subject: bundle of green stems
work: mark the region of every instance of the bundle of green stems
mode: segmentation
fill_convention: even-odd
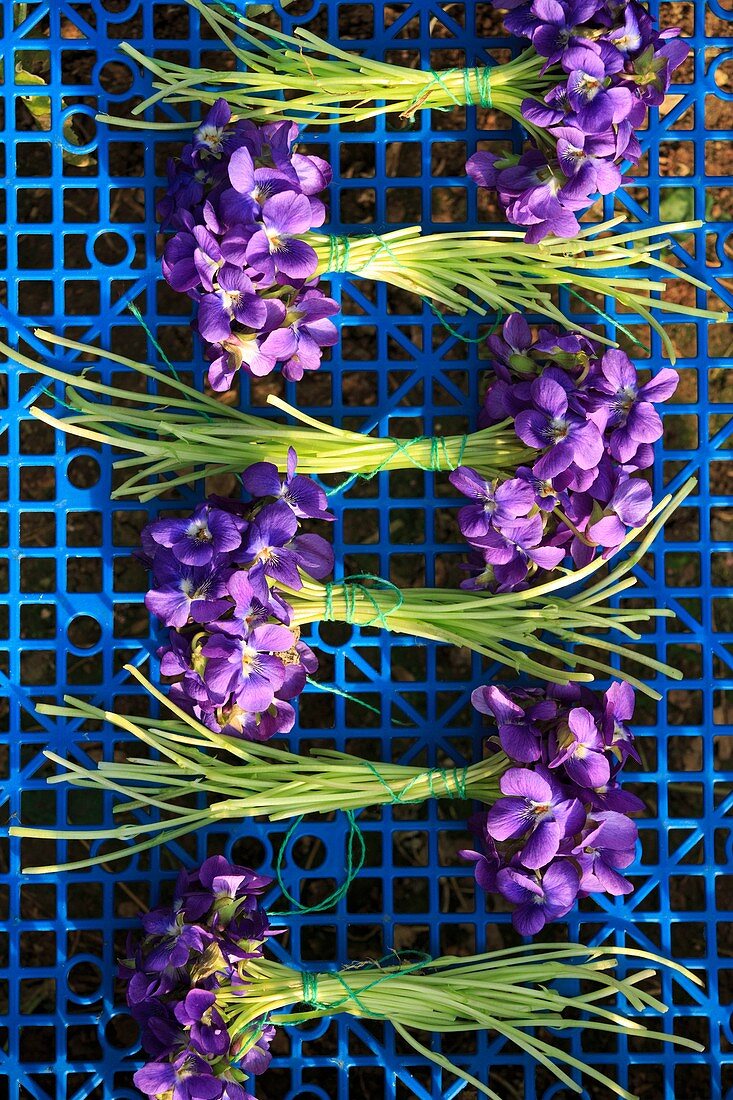
[[[708,294],[712,288],[685,270],[656,255],[670,245],[669,235],[687,233],[704,225],[698,220],[612,232],[627,220],[620,215],[605,222],[586,226],[571,240],[550,237],[536,244],[526,242],[522,230],[455,231],[423,235],[421,228],[412,226],[380,234],[333,236],[313,232],[303,235],[319,257],[318,274],[344,273],[389,284],[439,304],[458,316],[472,311],[484,317],[488,310],[537,316],[610,345],[613,341],[568,318],[567,311],[557,305],[557,293],[564,288],[588,310],[591,320],[612,320],[599,301],[609,299],[620,309],[643,319],[660,337],[671,361],[676,360],[675,346],[656,312],[721,321],[728,317],[727,311],[671,302],[661,296],[667,288],[664,279],[673,276]],[[657,271],[661,278],[647,277]]]
[[[523,118],[520,106],[527,97],[542,99],[557,81],[556,72],[542,73],[547,60],[530,47],[508,63],[437,71],[418,69],[372,59],[334,46],[301,26],[291,36],[248,19],[226,4],[187,0],[189,6],[201,14],[231,55],[237,71],[190,67],[173,61],[148,56],[126,41],[120,49],[152,74],[156,92],[132,109],[136,117],[157,103],[210,105],[223,96],[236,114],[262,122],[288,120],[315,126],[352,124],[390,113],[409,121],[421,110],[445,110],[457,106],[475,105],[494,108],[521,123],[541,143],[547,140],[543,131]],[[136,118],[124,121],[115,116],[100,115],[101,121],[143,128],[151,125]],[[180,128],[179,124],[153,123],[153,129]]]
[[[114,468],[128,476],[112,493],[114,498],[135,497],[145,502],[166,490],[195,482],[199,477],[241,472],[254,462],[267,461],[286,472],[289,447],[296,449],[300,473],[320,476],[347,474],[349,482],[356,477],[367,479],[382,471],[411,469],[449,471],[464,463],[490,478],[508,478],[535,453],[519,442],[509,421],[468,434],[406,438],[378,437],[342,428],[320,421],[274,395],[268,395],[268,406],[298,421],[295,425],[278,422],[267,416],[243,412],[182,382],[174,374],[38,329],[33,334],[47,342],[128,368],[138,377],[155,382],[157,393],[110,386],[81,372],[73,374],[35,361],[0,342],[0,350],[17,364],[65,384],[65,402],[70,414],[59,419],[36,405],[30,410],[39,420],[75,436],[123,449],[128,455],[115,461]]]
[[[117,814],[144,810],[157,814],[154,820],[138,820],[101,830],[82,826],[67,830],[12,826],[9,834],[24,838],[91,842],[118,840],[123,847],[73,862],[24,869],[26,873],[44,874],[110,863],[167,842],[215,822],[237,822],[261,816],[275,822],[313,813],[355,812],[373,806],[420,803],[430,798],[474,799],[491,805],[500,795],[499,780],[511,763],[502,751],[467,767],[422,767],[384,762],[372,763],[347,753],[325,748],[312,748],[307,756],[293,753],[279,745],[250,741],[208,729],[160,692],[133,665],[125,668],[171,715],[170,719],[120,715],[67,695],[64,705],[39,704],[38,713],[83,722],[104,722],[154,751],[152,756],[131,756],[123,760],[98,760],[96,771],[46,750],[44,756],[66,770],[48,778],[48,784],[68,783],[79,788],[113,792],[122,800],[114,807]]]
[[[579,1058],[549,1038],[547,1033],[582,1031],[664,1042],[699,1052],[700,1044],[679,1035],[651,1029],[644,1019],[632,1019],[625,1009],[605,1006],[602,1001],[621,999],[637,1012],[665,1014],[667,1006],[640,985],[665,968],[696,986],[703,985],[695,975],[672,960],[631,948],[595,948],[572,944],[535,943],[466,957],[446,956],[423,962],[400,962],[395,965],[356,965],[337,971],[311,973],[263,957],[242,963],[242,977],[247,979],[246,991],[219,989],[216,1002],[231,1034],[245,1034],[262,1018],[275,1025],[289,1025],[321,1019],[339,1012],[363,1019],[387,1021],[414,1050],[493,1100],[503,1100],[494,1090],[443,1055],[419,1042],[412,1031],[441,1035],[489,1030],[507,1038],[549,1071],[564,1087],[577,1094],[584,1090],[563,1068],[575,1069],[623,1100],[638,1099],[587,1058]],[[617,977],[613,970],[628,959],[653,964],[649,967]],[[569,993],[568,982],[578,983],[579,993]],[[300,1011],[283,1011],[305,1004]]]
[[[616,554],[638,541],[630,554],[609,567],[601,579],[569,596],[560,594],[606,568],[607,562],[600,557],[577,570],[559,570],[559,576],[520,591],[496,594],[455,589],[401,589],[382,579],[364,575],[328,585],[303,576],[303,587],[296,591],[278,585],[292,610],[291,626],[328,621],[379,627],[393,632],[468,648],[503,665],[553,683],[592,682],[595,673],[621,677],[647,696],[659,700],[660,695],[647,681],[636,678],[626,666],[635,661],[646,669],[679,680],[682,672],[644,652],[608,640],[605,636],[614,629],[635,643],[643,639],[630,625],[674,615],[670,610],[652,607],[612,606],[610,600],[630,591],[638,581],[630,572],[648,550],[666,521],[697,485],[692,478],[673,496],[668,495],[654,507],[644,527],[630,530]],[[588,648],[621,658],[620,670],[588,653]],[[559,668],[548,663],[548,657],[557,661]]]

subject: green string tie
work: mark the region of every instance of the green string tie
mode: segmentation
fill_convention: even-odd
[[[73,405],[65,397],[59,397],[48,387],[43,387],[41,390],[42,393],[56,403],[74,413],[79,413],[79,408]]]
[[[347,272],[348,268],[351,245],[349,236],[330,235],[328,238],[329,244],[329,254],[327,262],[327,271],[333,273],[338,274]]]
[[[180,383],[181,380],[175,368],[156,338],[135,304],[132,302],[128,304],[127,309],[141,326],[163,362],[172,373],[176,381]]]
[[[462,106],[460,99],[452,92],[445,82],[447,78],[457,71],[456,69],[449,69],[441,72],[433,70],[428,70],[431,80],[421,94],[427,97],[429,90],[433,83],[437,84],[441,87],[456,106]],[[449,108],[442,108],[443,111]]]
[[[370,573],[362,573],[345,577],[337,586],[342,588],[345,601],[345,612],[344,621],[350,625],[356,623],[357,600],[360,594],[374,609],[376,615],[371,619],[357,623],[357,625],[370,626],[377,624],[389,630],[388,617],[398,611],[404,601],[404,596],[400,589],[391,582]],[[371,590],[360,582],[365,580],[369,581],[383,591],[390,591],[395,597],[395,604],[390,608],[382,608]],[[325,584],[324,610],[320,621],[334,621],[333,597],[336,585],[333,581]]]
[[[333,685],[325,684],[317,681],[310,677],[306,677],[306,682],[312,687],[321,691],[329,693],[345,699],[358,705],[380,716],[383,713],[381,709],[368,703],[359,697],[349,693]],[[392,724],[402,726],[411,726],[411,723],[393,719]]]
[[[225,0],[208,0],[213,6],[221,8],[231,16],[237,19],[241,18],[241,13]]]
[[[336,971],[325,975],[302,971],[302,1002],[320,1012],[333,1013],[337,1012],[350,1002],[354,1002],[364,1016],[375,1019],[384,1018],[378,1013],[373,1013],[361,999],[366,992],[386,982],[423,969],[432,963],[432,957],[426,953],[415,951],[406,951],[400,956],[395,952],[376,963],[370,962],[359,962],[341,971]],[[318,978],[327,976],[336,979],[345,991],[344,996],[331,1002],[322,1002],[318,996]],[[379,973],[374,980],[361,988],[358,992],[351,987],[343,974],[349,971],[363,970],[368,968],[376,969]],[[414,958],[413,962],[408,962],[408,958]],[[392,969],[395,965],[400,969]],[[388,965],[390,970],[384,971]]]
[[[288,844],[304,819],[304,815],[298,816],[288,830],[277,855],[275,866],[277,883],[283,895],[295,908],[290,912],[284,911],[271,912],[270,916],[292,916],[322,912],[335,906],[345,897],[352,883],[363,867],[366,859],[366,846],[363,834],[355,819],[354,812],[349,810],[346,814],[349,825],[349,830],[346,845],[346,875],[344,881],[328,896],[313,906],[304,905],[290,893],[283,879],[283,868]]]
[[[483,344],[497,329],[503,322],[504,318],[503,312],[499,310],[490,330],[486,333],[478,337],[473,338],[463,335],[450,324],[445,316],[428,298],[422,297],[421,299],[430,309],[450,335],[464,343],[478,345]]]
[[[489,66],[483,66],[463,70],[465,100],[466,106],[474,106],[474,101],[472,86],[472,78],[474,79],[478,96],[478,105],[484,108],[489,108],[493,106],[491,90],[491,70]]]
[[[454,470],[461,465],[469,437],[467,433],[460,437],[457,460],[455,464],[451,459],[448,447],[448,437],[440,436],[418,436],[408,440],[393,439],[394,448],[375,469],[367,473],[357,473],[350,475],[337,485],[325,490],[326,496],[330,497],[349,488],[358,480],[369,481],[386,469],[397,455],[403,454],[414,468],[427,472],[440,472],[446,470]],[[427,443],[431,446],[427,463],[423,464],[410,452],[413,447]]]
[[[427,70],[426,74],[430,79],[423,88],[413,98],[403,113],[403,117],[410,117],[419,106],[426,105],[433,85],[437,84],[446,94],[454,106],[473,106],[476,102],[475,95],[478,95],[478,105],[485,108],[493,107],[491,88],[491,66],[481,66],[461,70],[464,93],[463,100],[453,93],[446,83],[446,79],[460,70],[450,69],[441,71]],[[449,106],[441,107],[433,106],[437,110],[450,110]]]
[[[369,234],[369,238],[378,242],[379,247],[365,261],[358,269],[352,269],[352,274],[362,274],[382,253],[386,253],[393,261],[397,267],[401,267],[399,259],[391,248],[388,242],[380,234]]]
[[[389,785],[375,766],[370,761],[363,761],[364,765],[369,770],[388,792],[393,804],[415,804],[425,801],[424,797],[412,798],[407,797],[416,784],[423,780],[427,781],[431,797],[435,798],[444,797],[451,799],[467,799],[468,767],[449,769],[434,768],[426,771],[414,777],[409,781],[398,791]],[[436,789],[436,783],[441,783],[445,790]]]
[[[602,318],[612,326],[624,333],[633,343],[640,348],[647,350],[646,346],[628,329],[616,318],[612,317],[599,306],[595,305],[584,297],[577,291],[569,287],[569,292],[571,296],[577,299],[592,312]]]

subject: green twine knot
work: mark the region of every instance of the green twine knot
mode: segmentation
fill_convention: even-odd
[[[375,614],[373,618],[359,623],[356,625],[371,626],[377,624],[389,630],[388,617],[400,609],[404,601],[404,596],[400,589],[390,581],[370,573],[362,573],[345,577],[339,584],[343,591],[345,602],[344,621],[350,625],[355,624],[358,598],[360,595],[374,607]],[[382,608],[370,588],[361,583],[366,580],[377,586],[378,590],[389,591],[395,596],[395,604],[390,608]],[[333,596],[336,585],[330,582],[325,585],[325,604],[321,621],[334,621]]]
[[[437,436],[431,438],[431,450],[428,469],[433,472],[439,472],[446,469],[453,470],[462,465],[464,455],[469,437],[467,433],[460,437],[458,453],[455,463],[451,460],[447,445],[447,437]]]
[[[318,978],[317,974],[307,971],[302,971],[302,982],[303,986],[302,999],[303,1003],[316,1008],[320,1007],[320,1003],[317,996],[318,988]]]
[[[484,108],[489,108],[493,106],[491,88],[491,70],[489,66],[482,66],[463,70],[465,101],[467,106],[474,105],[472,80],[474,81],[478,98],[478,105]]]
[[[386,781],[376,767],[370,761],[363,761],[364,765],[375,777],[387,791],[393,804],[415,804],[424,801],[424,797],[412,798],[407,796],[420,781],[426,781],[431,797],[435,798],[444,797],[451,799],[467,799],[468,767],[449,769],[434,768],[419,774],[411,779],[398,791],[391,787]],[[439,783],[445,788],[441,791],[435,787]]]
[[[333,596],[334,588],[335,586],[333,582],[328,582],[324,587],[324,609],[322,617],[322,621],[327,622],[334,621]]]
[[[479,107],[489,108],[493,106],[491,87],[491,70],[490,65],[459,70],[453,69],[438,71],[430,69],[425,72],[429,79],[422,89],[414,96],[402,114],[401,118],[412,118],[418,109],[426,105],[433,85],[438,85],[444,92],[453,106],[473,106],[476,102],[475,95],[477,95]],[[453,92],[447,83],[447,78],[460,71],[462,76],[464,94],[462,99]],[[434,110],[450,110],[450,106],[439,107],[431,104]]]
[[[392,439],[393,450],[369,473],[357,473],[350,475],[338,484],[325,490],[326,496],[330,497],[349,488],[358,480],[369,481],[390,466],[396,456],[402,453],[414,468],[427,472],[441,472],[447,469],[454,470],[461,465],[469,437],[466,433],[460,439],[456,462],[451,461],[448,445],[449,438],[442,436],[418,436],[408,440]],[[412,448],[427,443],[431,446],[427,464],[422,463],[412,452]]]
[[[401,266],[399,258],[392,249],[387,241],[380,234],[369,234],[368,238],[378,243],[378,247],[375,250],[364,262],[360,267],[351,269],[351,273],[357,275],[363,274],[366,270],[382,253],[386,253],[390,257],[397,267]]]
[[[355,818],[354,812],[349,810],[346,814],[349,826],[346,848],[346,876],[343,882],[328,896],[313,906],[304,905],[290,893],[283,879],[283,868],[287,847],[294,834],[301,825],[304,815],[298,816],[289,829],[278,852],[275,867],[277,883],[283,895],[294,907],[292,912],[280,911],[269,914],[273,916],[290,916],[322,912],[333,907],[345,897],[352,883],[364,865],[366,857],[366,846],[363,834]]]
[[[423,969],[433,961],[430,955],[417,951],[406,951],[401,955],[394,952],[375,963],[370,961],[354,963],[343,971],[336,971],[320,975],[310,972],[302,971],[302,1002],[320,1012],[334,1013],[340,1010],[351,1001],[355,1003],[362,1015],[375,1019],[382,1019],[381,1014],[372,1012],[361,999],[365,993],[386,982]],[[319,978],[331,977],[339,982],[344,990],[344,996],[329,1002],[321,1001],[318,995]],[[378,976],[358,991],[354,990],[344,976],[344,972],[361,970],[369,968],[377,970]]]
[[[333,273],[338,274],[347,272],[348,268],[351,245],[349,236],[330,235],[328,239],[329,243],[329,254],[327,262],[327,271]]]

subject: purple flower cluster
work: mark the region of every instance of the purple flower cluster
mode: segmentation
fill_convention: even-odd
[[[212,856],[195,873],[180,872],[172,906],[151,911],[142,917],[144,933],[139,942],[129,941],[127,958],[121,962],[119,973],[126,985],[127,1006],[141,1030],[143,1048],[153,1059],[133,1075],[136,1087],[152,1100],[163,1096],[172,1100],[255,1100],[245,1086],[248,1077],[265,1072],[272,1058],[268,1048],[276,1029],[262,1020],[243,1031],[228,1026],[221,991],[231,996],[245,995],[249,983],[243,975],[242,962],[263,957],[263,946],[271,931],[266,913],[259,906],[259,898],[272,880],[228,863],[224,856]]]
[[[509,10],[504,23],[509,32],[528,39],[538,55],[547,59],[542,71],[556,80],[543,100],[527,97],[520,106],[532,143],[520,156],[477,152],[467,163],[468,173],[479,186],[497,190],[510,222],[527,229],[526,240],[535,243],[551,233],[558,237],[574,237],[579,231],[578,213],[588,208],[595,196],[611,194],[623,183],[620,166],[625,160],[636,165],[642,154],[636,133],[644,124],[649,107],[662,104],[673,74],[690,52],[677,29],[658,31],[644,4],[630,0],[494,0],[497,7]]]
[[[337,343],[337,331],[330,317],[339,311],[337,303],[316,288],[317,255],[302,236],[324,223],[327,210],[318,196],[331,181],[331,167],[320,158],[294,152],[298,129],[288,122],[258,126],[245,119],[232,124],[230,108],[222,98],[214,104],[177,161],[169,161],[167,191],[157,207],[162,227],[177,230],[165,246],[162,273],[173,290],[186,293],[199,304],[195,324],[205,342],[210,384],[216,390],[228,390],[239,368],[260,377],[271,373],[279,363],[286,379],[297,380],[320,366],[323,348]]]
[[[176,679],[170,690],[171,699],[211,729],[261,742],[293,728],[295,717],[292,701],[302,692],[308,674],[317,670],[317,660],[311,649],[299,638],[297,628],[290,628],[291,610],[279,586],[298,591],[304,585],[301,572],[320,580],[329,575],[333,566],[332,546],[316,533],[299,533],[301,519],[332,520],[323,490],[308,478],[296,473],[297,454],[290,448],[286,476],[282,478],[273,463],[257,463],[245,470],[242,483],[253,499],[248,505],[212,497],[187,517],[157,520],[143,530],[141,556],[152,572],[152,585],[145,598],[147,608],[170,630],[168,642],[159,649],[162,674]]]
[[[460,853],[474,862],[475,880],[484,891],[500,895],[513,906],[512,918],[515,929],[523,935],[535,935],[549,922],[567,914],[577,898],[604,892],[615,896],[630,893],[634,887],[620,873],[634,861],[638,829],[628,814],[644,808],[640,800],[620,787],[617,776],[629,756],[639,760],[628,724],[634,713],[634,691],[628,683],[613,683],[601,700],[590,690],[575,686],[504,690],[493,685],[474,690],[471,702],[480,713],[490,715],[498,729],[498,744],[515,765],[504,774],[500,783],[502,795],[487,812],[475,815],[469,823],[483,850]]]
[[[603,348],[584,336],[541,330],[535,338],[523,317],[514,313],[488,341],[493,380],[489,386],[479,420],[481,427],[511,419],[518,438],[536,454],[531,465],[519,466],[514,477],[503,481],[488,481],[470,468],[460,467],[449,475],[454,486],[473,501],[458,513],[460,529],[472,548],[471,576],[461,587],[507,591],[525,587],[536,572],[554,570],[569,552],[576,566],[588,564],[598,553],[608,557],[620,545],[629,530],[646,522],[653,500],[649,483],[637,474],[653,464],[653,443],[662,436],[662,422],[653,404],[667,400],[675,391],[679,376],[673,368],[663,368],[651,381],[641,384],[636,367],[622,350]]]

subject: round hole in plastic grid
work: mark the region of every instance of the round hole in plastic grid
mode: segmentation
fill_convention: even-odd
[[[101,473],[99,459],[91,454],[85,453],[76,455],[68,462],[67,473],[68,479],[76,489],[89,489],[98,483]]]

